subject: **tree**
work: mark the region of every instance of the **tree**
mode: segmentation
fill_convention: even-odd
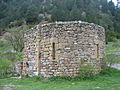
[[[108,0],[100,0],[100,3],[102,12],[107,13],[108,11]]]
[[[19,52],[23,52],[22,51],[24,47],[24,43],[23,38],[24,37],[23,30],[19,29],[17,30],[11,31],[11,35],[10,35],[7,37],[6,38],[7,41],[11,44],[14,49],[15,50]]]
[[[29,6],[27,9],[25,17],[28,24],[29,23],[33,23],[34,21],[34,23],[38,21],[38,16],[39,14],[36,7],[34,6]]]
[[[114,25],[115,31],[119,32],[120,34],[120,8],[117,8],[116,11],[114,19],[116,19],[114,21]]]
[[[101,25],[101,26],[105,27],[106,30],[113,30],[117,32],[120,32],[119,27],[120,29],[120,9],[115,7],[114,2],[113,4],[112,0],[109,3],[108,0],[1,0],[0,5],[0,29],[2,33],[4,29],[5,28],[9,26],[10,22],[12,22],[23,19],[27,21],[27,24],[36,23],[37,23],[46,19],[39,16],[42,15],[44,16],[45,13],[50,15],[53,17],[49,20],[52,21],[64,21],[77,20],[81,20],[85,21],[90,22]]]
[[[115,15],[115,6],[113,2],[112,1],[112,0],[108,3],[108,8],[113,16]]]
[[[103,26],[107,31],[107,29],[110,30],[114,30],[113,23],[114,25],[113,18],[110,14],[100,14],[99,21],[99,25]]]
[[[80,9],[78,9],[74,4],[74,6],[71,11],[70,14],[70,19],[73,20],[80,20],[81,18],[81,13]]]
[[[52,13],[52,20],[55,21],[64,21],[68,20],[69,16],[69,11],[66,11],[62,9],[58,9],[56,6],[52,11],[53,15]]]

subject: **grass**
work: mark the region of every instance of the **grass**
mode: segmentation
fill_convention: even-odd
[[[0,41],[0,52],[2,53],[9,50],[13,49],[11,45],[5,43],[5,41],[1,40]]]
[[[99,75],[93,76],[89,78],[82,78],[82,79],[79,77],[74,78],[64,77],[53,77],[49,79],[42,79],[42,80],[37,77],[29,78],[23,78],[23,80],[19,80],[10,78],[0,79],[0,86],[1,84],[0,90],[4,89],[3,88],[3,85],[10,84],[19,85],[19,87],[14,87],[15,90],[111,90],[111,89],[115,90],[119,90],[120,88],[120,80],[119,75],[120,77],[120,71],[115,69],[109,68],[110,69],[103,70]]]
[[[105,53],[106,51],[106,53],[113,52],[120,52],[120,51],[116,49],[120,49],[120,41],[115,41],[117,42],[109,42],[107,46],[106,47]]]
[[[110,53],[108,54],[112,53],[114,53],[110,55],[106,55],[106,58],[107,62],[114,63],[112,64],[116,63],[120,63],[120,54],[119,56],[120,50],[120,40],[119,40],[115,42],[109,42],[106,46],[105,52],[106,54]]]
[[[0,48],[0,52],[4,52],[5,51],[13,49],[12,48],[12,46],[5,46]]]

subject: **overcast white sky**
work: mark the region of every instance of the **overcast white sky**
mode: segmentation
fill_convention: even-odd
[[[115,5],[117,5],[117,0],[111,0],[115,3]],[[110,0],[108,0],[108,1],[112,1]]]

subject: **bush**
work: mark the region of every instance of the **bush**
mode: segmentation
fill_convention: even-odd
[[[120,44],[119,44],[116,43],[111,46],[114,48],[120,48]]]
[[[11,52],[5,52],[7,53],[0,54],[0,58],[1,57],[5,58],[13,62],[16,61],[21,61],[23,58],[23,54],[20,52],[13,53]]]
[[[9,28],[16,27],[20,26],[24,24],[24,20],[15,20],[14,22],[10,22],[10,24],[8,26]]]
[[[106,42],[113,42],[117,41],[117,32],[112,31],[110,30],[106,30]]]
[[[23,52],[22,51],[24,47],[24,41],[23,40],[24,34],[23,30],[19,29],[21,30],[17,29],[13,31],[12,30],[11,35],[7,36],[6,39],[9,43],[14,49],[15,50],[19,52]]]
[[[108,76],[113,76],[113,72],[114,74],[115,75],[116,75],[120,73],[120,70],[114,68],[108,67],[104,69],[100,72],[99,76],[103,75]]]
[[[94,65],[90,63],[85,63],[81,65],[80,66],[79,72],[80,76],[84,77],[88,77],[93,75],[94,73]]]
[[[0,61],[0,78],[4,77],[12,71],[12,62],[5,58],[1,58]]]
[[[110,55],[106,55],[104,58],[104,61],[106,64],[107,67],[108,65],[111,66],[112,64],[119,63],[120,61],[120,56],[118,55],[112,54],[108,54]]]
[[[3,47],[5,44],[5,42],[1,40],[0,41],[0,47]]]

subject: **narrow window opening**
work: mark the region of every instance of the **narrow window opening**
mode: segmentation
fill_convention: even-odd
[[[27,61],[26,64],[27,68],[29,68],[29,65]]]
[[[20,69],[20,74],[22,74],[23,68],[23,62],[21,62],[20,65],[21,71]]]
[[[21,70],[23,70],[23,62],[20,63]]]
[[[41,58],[41,53],[39,53],[39,61]]]
[[[99,44],[97,44],[97,58],[99,58]]]
[[[55,43],[53,41],[52,46],[52,57],[54,61],[55,58]]]

